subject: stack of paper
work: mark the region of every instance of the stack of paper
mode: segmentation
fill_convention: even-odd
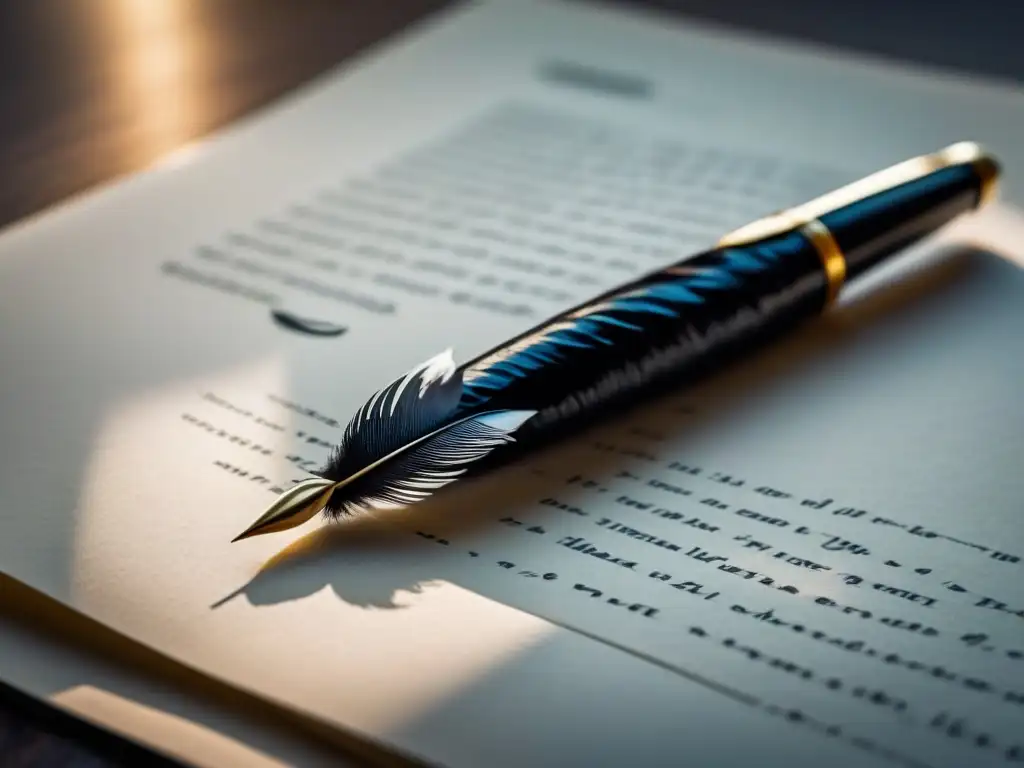
[[[0,570],[21,582],[208,676],[423,761],[451,766],[658,765],[1002,766],[1024,761],[1024,590],[1021,586],[1024,412],[1018,405],[1024,314],[1024,221],[1011,205],[1024,199],[1024,102],[1020,90],[769,45],[598,7],[485,1],[454,11],[167,164],[11,229],[0,240]],[[708,383],[419,508],[228,544],[284,487],[320,466],[353,411],[380,385],[449,346],[461,362],[579,300],[708,245],[729,229],[880,168],[964,138],[986,144],[1004,164],[1003,204],[966,219],[855,290],[813,328]]]

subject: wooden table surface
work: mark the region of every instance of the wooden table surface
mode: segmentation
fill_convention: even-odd
[[[217,0],[204,3],[173,0],[9,0],[0,4],[0,166],[3,170],[0,198],[0,226],[97,185],[145,167],[169,152],[270,101],[415,20],[446,4],[445,0]]]
[[[177,148],[266,103],[414,21],[451,4],[450,0],[17,0],[0,1],[0,204],[0,227],[92,187],[144,167]],[[1024,82],[1024,48],[1018,41],[1024,25],[1024,3],[1014,0],[973,0],[967,10],[962,0],[773,0],[619,0],[624,5],[646,5],[747,28]]]

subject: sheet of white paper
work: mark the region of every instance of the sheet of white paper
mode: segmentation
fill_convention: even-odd
[[[210,701],[210,680],[200,674],[184,681],[180,665],[140,664],[140,647],[132,643],[111,641],[110,632],[93,634],[86,649],[81,623],[41,621],[37,615],[18,615],[18,607],[10,606],[4,591],[6,584],[0,584],[0,676],[4,681],[65,708],[76,714],[199,768],[218,768],[225,765],[242,765],[260,768],[321,765],[348,768],[356,764],[344,757],[336,743],[321,741],[292,723],[281,722],[288,713],[270,709],[259,699],[244,700],[241,696],[222,695],[219,700]],[[126,644],[134,653],[130,665],[125,658]],[[146,660],[158,658],[151,651]]]
[[[1014,468],[1024,430],[1014,396],[1021,369],[1021,272],[1009,261],[1024,229],[1011,211],[997,211],[949,232],[952,243],[995,237],[998,254],[956,252],[897,289],[862,297],[811,332],[710,386],[568,445],[485,486],[465,488],[407,516],[383,516],[331,531],[297,532],[226,545],[282,487],[319,463],[350,413],[381,384],[449,345],[464,360],[578,299],[707,244],[724,230],[886,164],[968,137],[990,145],[1005,163],[1008,198],[1021,202],[1023,100],[1019,92],[803,54],[578,6],[520,2],[471,5],[185,155],[171,168],[136,178],[8,232],[0,242],[0,440],[0,568],[173,657],[235,684],[446,765],[647,764],[820,761],[835,765],[1000,765],[1019,759],[1022,673],[1019,504],[1024,494]],[[270,319],[277,309],[324,333],[299,333]],[[624,654],[555,627],[560,624],[627,650]]]

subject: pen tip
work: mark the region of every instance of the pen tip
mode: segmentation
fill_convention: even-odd
[[[258,521],[252,525],[234,538],[229,543],[233,543],[259,535],[263,533],[270,532],[261,525],[261,521]]]
[[[254,522],[245,530],[233,539],[231,543],[255,536],[291,529],[311,519],[325,506],[334,488],[334,482],[320,477],[304,480],[281,494],[275,502]]]

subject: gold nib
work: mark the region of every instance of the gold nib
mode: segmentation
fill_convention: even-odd
[[[291,529],[305,523],[317,514],[326,504],[334,488],[334,481],[318,478],[312,478],[301,482],[286,491],[248,528],[231,541],[233,543],[254,536]]]

